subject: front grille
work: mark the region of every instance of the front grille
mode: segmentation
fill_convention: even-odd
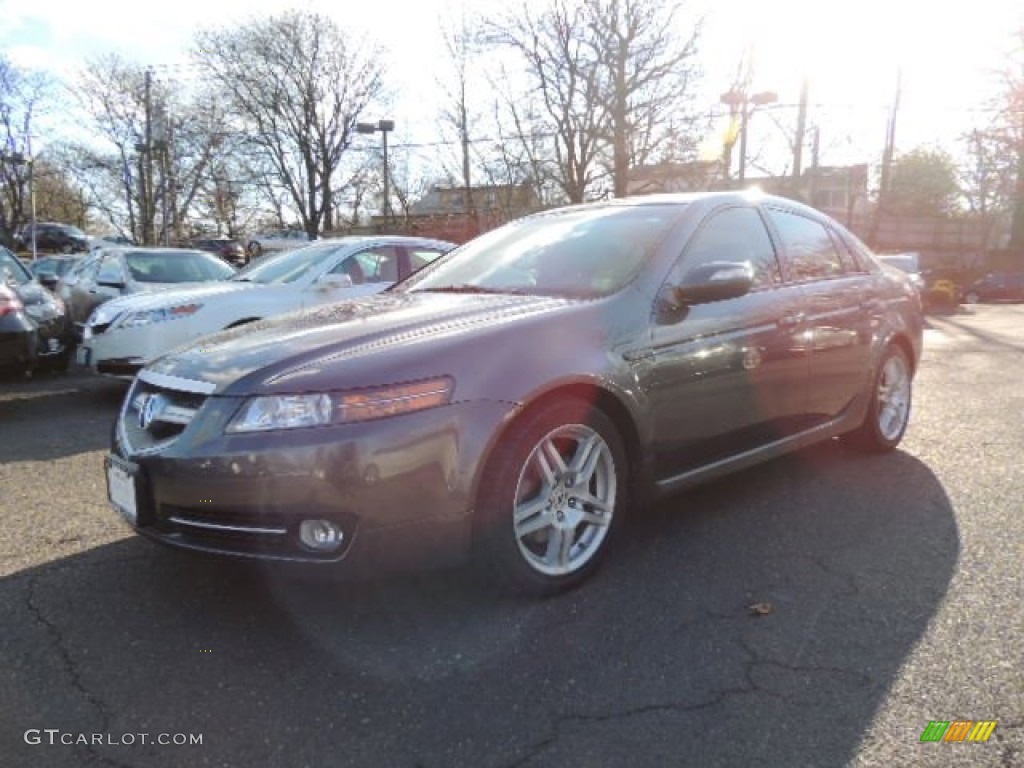
[[[172,388],[146,380],[140,375],[135,381],[125,402],[119,421],[119,432],[125,451],[130,455],[153,453],[168,447],[187,427],[205,400],[207,395]]]

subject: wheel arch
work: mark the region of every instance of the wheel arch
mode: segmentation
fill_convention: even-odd
[[[894,345],[900,348],[906,356],[911,368],[911,374],[914,375],[918,366],[918,361],[916,358],[914,347],[909,337],[902,333],[894,333],[887,341],[883,349],[891,345]]]
[[[630,484],[630,496],[634,501],[643,494],[646,485],[643,480],[646,476],[642,460],[641,439],[636,421],[624,399],[609,388],[594,381],[582,380],[558,383],[530,396],[502,426],[489,442],[472,488],[472,496],[474,507],[474,529],[480,517],[475,507],[480,496],[481,485],[493,470],[492,463],[499,447],[512,429],[523,419],[536,410],[558,399],[569,398],[589,403],[606,415],[612,422],[618,432],[626,451]]]

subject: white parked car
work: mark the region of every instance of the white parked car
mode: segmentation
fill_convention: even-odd
[[[100,374],[131,379],[137,371],[165,353],[198,337],[283,313],[377,293],[423,267],[455,247],[453,243],[423,238],[393,236],[385,237],[351,237],[321,241],[301,249],[273,255],[251,265],[228,280],[179,290],[113,299],[99,306],[87,320],[76,361]]]
[[[310,240],[306,232],[298,230],[280,230],[275,232],[254,235],[248,242],[247,248],[250,258],[254,259],[268,252],[296,249],[310,244]]]

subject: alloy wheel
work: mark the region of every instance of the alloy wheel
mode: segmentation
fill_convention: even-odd
[[[617,487],[615,460],[610,447],[598,432],[586,425],[574,424],[559,427],[545,435],[531,451],[520,474],[516,489],[513,519],[514,533],[520,552],[530,567],[541,574],[555,577],[570,574],[584,567],[598,554],[608,533],[615,510]]]

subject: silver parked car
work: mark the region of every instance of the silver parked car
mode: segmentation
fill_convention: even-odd
[[[125,295],[183,287],[188,285],[228,279],[237,271],[225,261],[207,252],[183,249],[127,247],[103,249],[86,258],[79,269],[68,275],[60,293],[67,305],[70,318],[80,336],[82,326],[94,309],[105,301]]]

